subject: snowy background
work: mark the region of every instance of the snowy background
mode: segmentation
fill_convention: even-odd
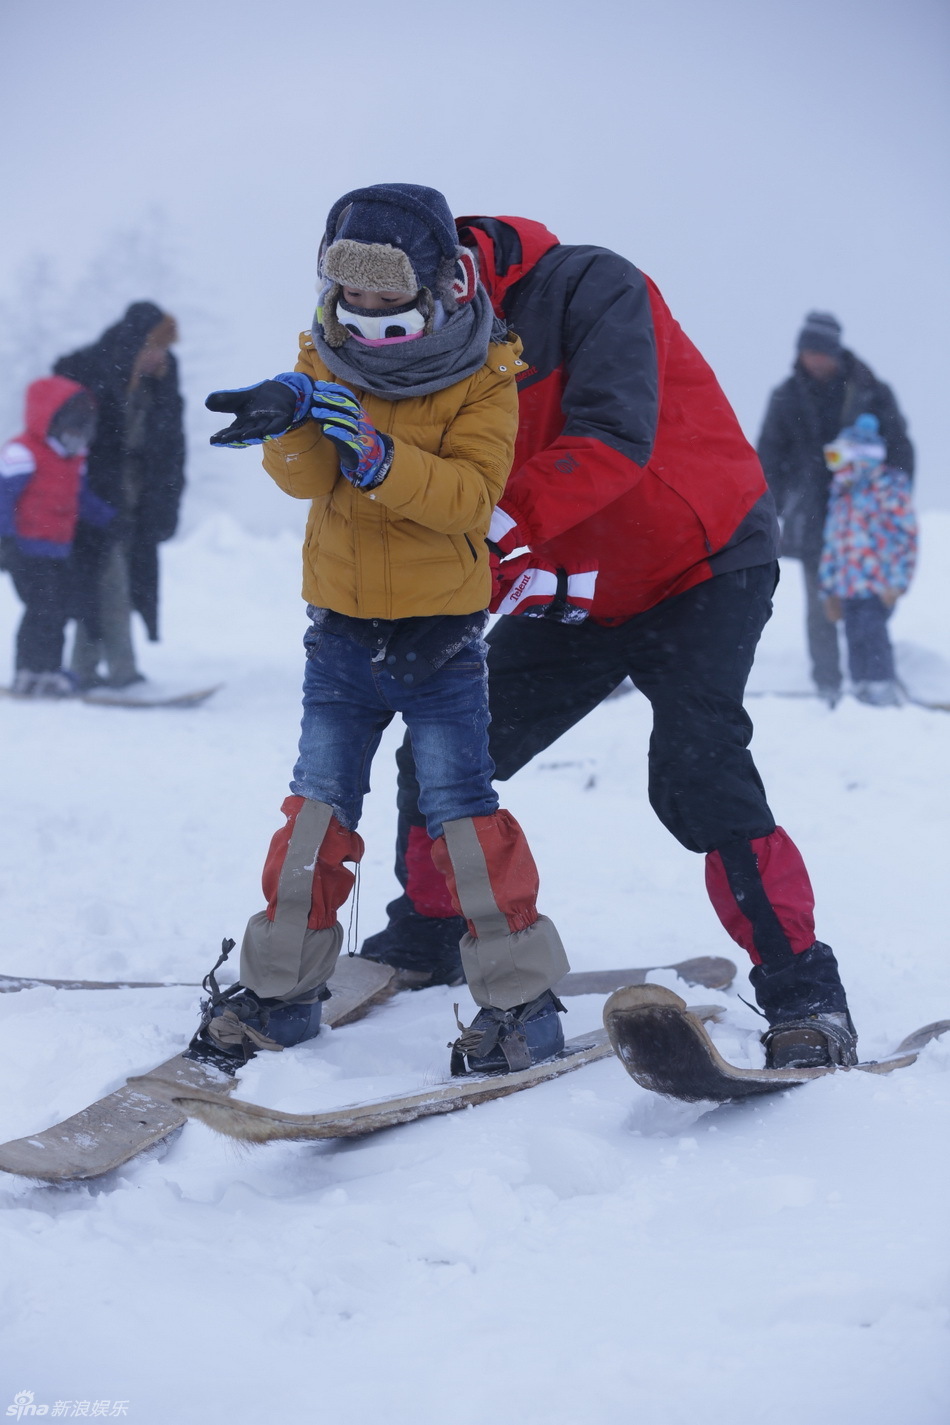
[[[163,0],[160,6],[113,0],[5,0],[0,7],[0,194],[0,428],[15,432],[23,383],[57,355],[95,337],[131,300],[151,296],[179,317],[192,435],[188,522],[223,507],[259,531],[290,527],[297,514],[280,494],[257,480],[255,457],[210,451],[203,397],[213,387],[244,385],[287,368],[312,317],[316,253],[329,205],[351,187],[390,179],[421,181],[442,189],[456,213],[513,213],[541,220],[565,242],[598,243],[622,252],[655,279],[678,320],[711,362],[750,436],[757,434],[769,390],[788,373],[803,315],[814,306],[838,313],[849,345],[895,388],[919,449],[922,504],[950,506],[946,427],[946,335],[950,325],[950,15],[946,0],[485,0],[476,5],[433,0],[363,0],[347,7],[303,0],[287,11],[244,0]]]
[[[0,1302],[0,1408],[26,1388],[37,1400],[129,1400],[129,1419],[149,1425],[325,1419],[356,1425],[479,1425],[494,1411],[529,1425],[629,1419],[640,1425],[793,1425],[817,1417],[848,1425],[943,1425],[948,1417],[946,1144],[950,1120],[950,1041],[888,1079],[845,1075],[761,1104],[713,1110],[669,1103],[638,1088],[614,1059],[507,1100],[358,1141],[243,1150],[192,1122],[166,1147],[91,1185],[55,1189],[0,1175],[0,1250],[8,1283]],[[223,678],[227,686],[196,712],[0,702],[4,808],[1,971],[7,974],[197,980],[259,904],[259,871],[293,761],[301,664],[297,539],[253,537],[222,516],[167,550],[166,643],[141,650],[151,675],[192,684]],[[832,714],[813,699],[755,698],[755,753],[777,814],[802,847],[816,886],[819,931],[837,950],[866,1056],[885,1053],[915,1026],[950,1015],[946,887],[950,715],[916,708],[873,710],[848,699]],[[542,908],[557,921],[576,969],[673,962],[702,953],[739,956],[704,897],[701,859],[680,848],[657,823],[646,801],[647,702],[633,693],[609,702],[504,787],[504,800],[524,823],[542,871]],[[195,990],[28,992],[0,996],[0,1141],[42,1129],[181,1049],[195,1022]],[[417,1088],[445,1077],[457,989],[408,994],[295,1051],[255,1061],[241,1076],[240,1096],[300,1112]],[[950,513],[925,516],[921,576],[894,619],[903,657],[950,700],[950,642],[945,621]],[[365,815],[360,924],[375,930],[392,891],[394,727],[378,756]],[[752,687],[805,687],[798,569],[789,565]],[[686,997],[729,1007],[714,1037],[738,1064],[761,1063],[756,1016],[735,997],[694,988]],[[597,1025],[602,999],[569,1000],[568,1034]],[[0,640],[9,641],[17,611],[6,583],[0,586]],[[749,996],[743,964],[734,989]]]
[[[0,971],[9,974],[197,980],[259,904],[258,878],[295,752],[300,673],[299,507],[270,488],[253,453],[211,452],[204,392],[285,368],[310,317],[314,256],[325,210],[345,187],[394,177],[433,183],[458,211],[512,212],[542,219],[564,240],[614,246],[650,273],[716,370],[752,437],[808,307],[834,309],[853,348],[894,385],[921,453],[922,570],[893,623],[906,678],[922,694],[950,699],[950,501],[945,438],[950,16],[942,0],[631,0],[452,7],[426,0],[270,11],[242,0],[167,0],[159,7],[8,0],[1,10],[0,400],[4,436],[17,430],[21,387],[58,353],[95,336],[132,298],[154,297],[178,314],[192,441],[183,535],[164,550],[164,643],[142,648],[143,669],[159,681],[227,685],[194,713],[0,703]],[[532,1425],[629,1418],[639,1425],[795,1425],[814,1416],[849,1425],[943,1425],[950,1414],[946,1196],[950,1045],[941,1042],[893,1078],[839,1077],[760,1105],[706,1112],[644,1094],[612,1060],[508,1101],[349,1144],[242,1151],[193,1123],[162,1150],[93,1186],[59,1190],[1,1177],[0,1413],[21,1389],[38,1403],[128,1401],[128,1418],[149,1425],[332,1419],[346,1425],[476,1425],[500,1415]],[[948,715],[763,696],[753,700],[756,756],[778,816],[803,848],[818,893],[819,933],[837,949],[866,1055],[882,1054],[913,1027],[950,1013],[946,920]],[[648,707],[634,694],[609,703],[506,786],[505,799],[525,825],[541,867],[544,899],[579,969],[732,953],[703,893],[701,864],[658,827],[645,798]],[[0,997],[0,1140],[40,1130],[176,1051],[195,1023],[193,990],[63,994],[43,989]],[[245,1071],[241,1096],[301,1111],[417,1086],[444,1076],[456,990],[399,998],[362,1022]],[[392,890],[394,732],[379,754],[366,814],[361,927],[377,929]],[[798,567],[787,566],[751,690],[806,689]],[[756,1019],[731,992],[717,1042],[738,1063],[757,1063]],[[7,581],[0,582],[0,660],[8,658],[18,610]],[[569,1033],[597,1024],[600,999],[570,1001]]]

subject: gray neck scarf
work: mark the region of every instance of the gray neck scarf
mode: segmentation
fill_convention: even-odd
[[[450,315],[440,330],[411,341],[383,347],[368,347],[351,340],[336,349],[325,342],[322,328],[315,319],[312,330],[316,351],[333,374],[343,381],[390,401],[424,396],[448,387],[472,375],[486,363],[489,342],[505,340],[506,324],[496,319],[485,289],[479,284],[473,301]]]

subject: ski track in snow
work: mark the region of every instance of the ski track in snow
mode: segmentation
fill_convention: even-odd
[[[820,1416],[842,1425],[941,1425],[949,1418],[946,1193],[950,1041],[891,1077],[841,1076],[756,1104],[716,1109],[671,1103],[640,1090],[613,1059],[508,1100],[351,1142],[244,1149],[193,1122],[167,1144],[96,1184],[53,1189],[0,1174],[0,1243],[8,1285],[0,1301],[0,1410],[22,1389],[41,1402],[123,1400],[137,1425],[330,1419],[349,1425],[471,1425],[498,1414],[526,1425],[625,1419],[640,1425],[791,1425]],[[198,980],[259,903],[260,862],[278,817],[295,751],[303,626],[297,537],[253,538],[223,516],[164,550],[164,644],[142,649],[144,669],[165,682],[227,685],[204,707],[186,712],[0,702],[4,828],[0,876],[0,972],[25,975]],[[819,935],[836,947],[866,1057],[883,1054],[914,1027],[950,1015],[946,888],[950,716],[920,709],[870,710],[848,699],[833,714],[814,700],[758,697],[754,752],[777,816],[803,849],[817,891]],[[524,823],[542,871],[542,908],[555,918],[578,970],[732,953],[703,893],[702,864],[659,827],[646,801],[647,704],[636,694],[610,701],[506,786],[502,798]],[[1,1139],[39,1131],[180,1049],[193,1028],[196,990],[93,992],[38,990],[0,997]],[[297,1051],[258,1059],[242,1074],[239,1096],[303,1112],[414,1088],[444,1078],[458,989],[404,996]],[[950,697],[947,609],[950,514],[924,516],[922,570],[893,622],[905,670],[928,680],[928,695]],[[380,927],[391,880],[395,726],[379,752],[365,818],[360,933]],[[798,566],[787,565],[750,688],[807,688]],[[735,1063],[761,1063],[756,1017],[735,996],[695,989],[685,997],[729,1006],[713,1037]],[[571,999],[566,1032],[575,1035],[600,1022],[601,998]],[[6,580],[0,587],[0,645],[8,651],[19,609]],[[742,963],[735,989],[750,996]]]

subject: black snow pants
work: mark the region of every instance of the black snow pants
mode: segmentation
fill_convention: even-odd
[[[68,620],[71,588],[71,568],[68,560],[28,555],[16,550],[8,556],[8,565],[15,589],[26,608],[16,635],[16,669],[39,673],[60,671],[61,667],[66,624]]]
[[[770,1015],[779,1013],[761,981],[768,978],[787,1001],[834,1009],[845,1003],[833,959],[806,972],[814,937],[807,873],[791,840],[777,827],[749,749],[753,727],[743,705],[744,690],[761,633],[771,613],[779,566],[774,563],[723,573],[616,626],[573,625],[522,616],[502,617],[489,633],[490,752],[498,780],[508,779],[589,713],[628,677],[653,705],[653,726],[648,753],[649,797],[657,816],[686,849],[707,854],[707,886],[722,923],[753,957],[756,992]],[[399,822],[395,871],[405,893],[389,905],[389,927],[366,941],[361,952],[407,969],[451,971],[464,925],[434,882],[408,735],[397,754]]]

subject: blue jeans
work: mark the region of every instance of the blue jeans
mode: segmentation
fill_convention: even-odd
[[[416,688],[409,688],[387,671],[384,662],[372,662],[372,651],[349,639],[311,626],[304,639],[307,652],[299,755],[291,784],[292,794],[328,803],[343,826],[353,831],[359,823],[364,795],[370,790],[369,770],[383,732],[398,711],[403,716],[413,748],[420,790],[419,804],[430,837],[442,835],[442,822],[494,813],[500,804],[491,784],[495,768],[488,752],[488,693],[485,643],[480,638],[463,648]]]

